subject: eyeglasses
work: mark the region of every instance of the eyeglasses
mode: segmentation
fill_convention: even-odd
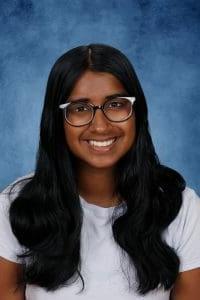
[[[79,101],[74,102],[70,102],[63,104],[59,105],[59,108],[63,110],[66,122],[73,126],[80,127],[89,124],[93,119],[95,115],[97,109],[101,109],[105,116],[109,121],[116,122],[122,122],[126,120],[131,117],[133,110],[133,104],[137,98],[134,97],[115,97],[117,98],[107,100],[103,105],[99,105],[95,106],[94,104],[87,103]]]

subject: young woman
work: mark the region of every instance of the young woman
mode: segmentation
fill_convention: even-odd
[[[0,292],[1,300],[73,300],[78,299],[97,300],[101,299],[130,300],[136,299],[159,300],[200,300],[200,202],[196,193],[186,185],[181,175],[175,171],[161,164],[155,152],[148,126],[147,106],[143,92],[132,65],[120,51],[109,46],[96,44],[74,48],[63,55],[56,61],[49,75],[41,121],[40,139],[35,172],[17,180],[1,193],[0,206]]]

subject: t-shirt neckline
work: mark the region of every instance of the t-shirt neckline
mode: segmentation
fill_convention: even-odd
[[[83,197],[79,195],[80,201],[82,205],[83,209],[85,209],[89,212],[94,214],[95,215],[99,217],[106,217],[104,218],[111,216],[115,208],[121,205],[121,202],[119,205],[110,207],[104,207],[93,204],[86,201]]]

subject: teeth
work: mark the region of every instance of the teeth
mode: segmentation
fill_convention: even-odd
[[[111,145],[115,140],[115,137],[114,139],[106,141],[101,142],[97,141],[99,142],[92,140],[90,140],[88,141],[90,145],[95,146],[102,147]]]

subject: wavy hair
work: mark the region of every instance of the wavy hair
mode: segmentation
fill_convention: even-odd
[[[69,149],[64,136],[63,116],[58,106],[66,100],[80,76],[87,70],[111,73],[121,82],[129,94],[136,97],[134,107],[136,119],[136,144],[118,161],[115,175],[117,192],[126,203],[126,211],[112,222],[113,235],[116,242],[129,257],[136,271],[137,290],[140,294],[144,294],[160,286],[170,290],[178,274],[180,261],[176,253],[163,239],[163,232],[176,217],[182,204],[182,192],[186,185],[184,180],[180,174],[174,170],[160,164],[149,132],[148,113],[145,97],[138,79],[133,67],[125,55],[118,50],[110,46],[102,44],[91,44],[86,46],[79,46],[68,51],[57,60],[52,68],[48,79],[40,126],[40,138],[36,161],[35,172],[28,180],[10,206],[10,221],[13,232],[24,250],[19,256],[23,262],[23,282],[40,286],[48,290],[55,290],[62,286],[69,285],[80,277],[84,288],[84,279],[81,274],[81,258],[80,254],[81,246],[80,240],[83,217],[83,212],[80,202],[74,165],[76,161]]]

